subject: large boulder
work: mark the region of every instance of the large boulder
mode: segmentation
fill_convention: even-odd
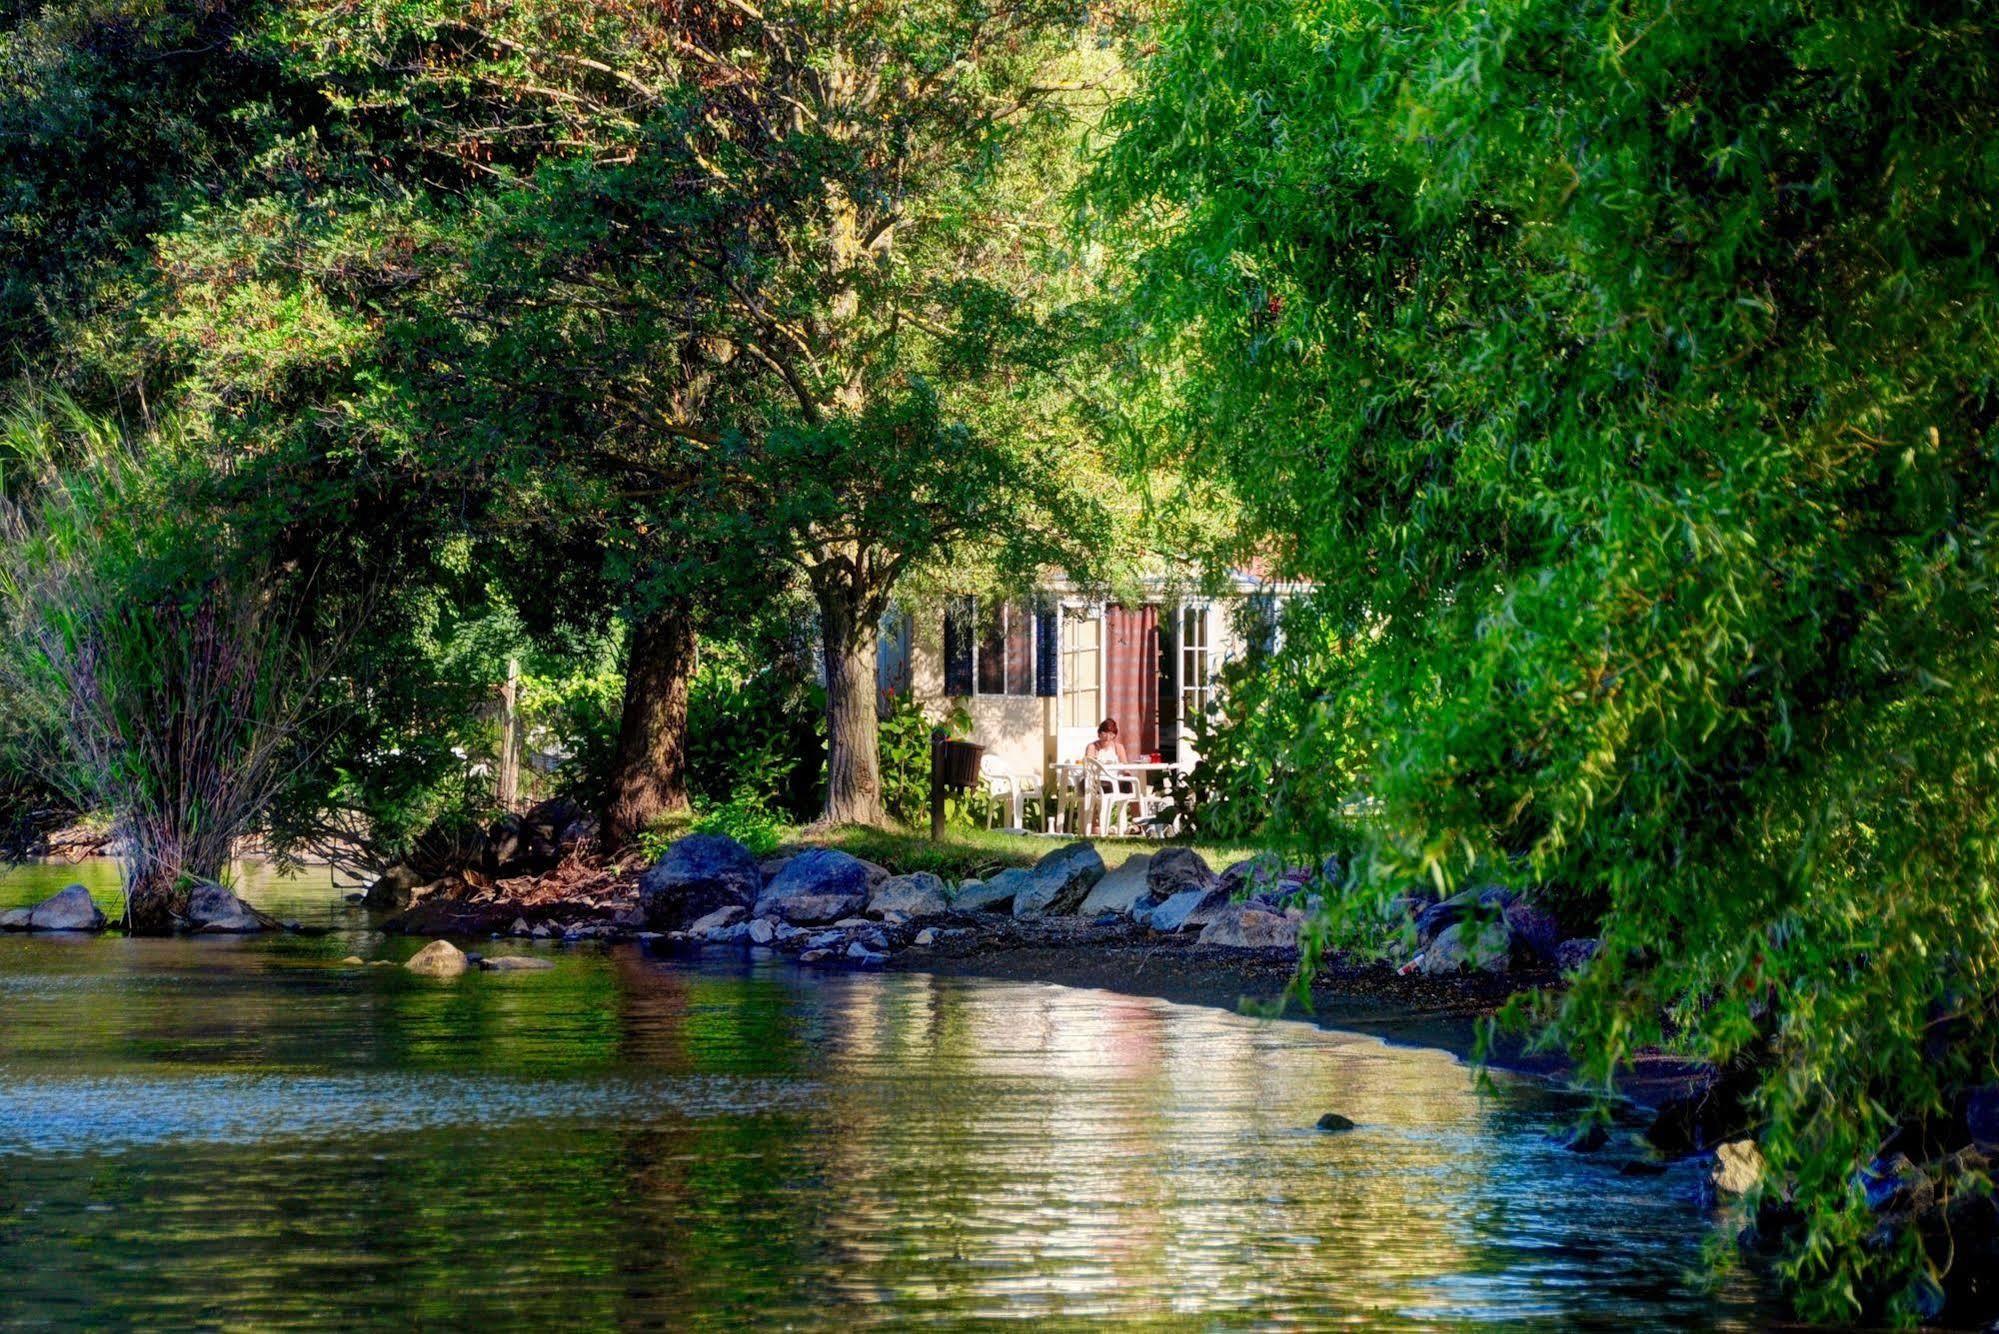
[[[73,884],[30,908],[8,914],[8,920],[0,923],[0,929],[58,932],[91,932],[102,930],[108,921],[97,907],[88,890],[80,884]]]
[[[405,969],[420,975],[436,977],[453,977],[463,974],[471,966],[467,956],[448,941],[438,940],[427,945],[405,963]]]
[[[661,930],[678,930],[724,906],[747,908],[755,901],[763,882],[755,860],[742,844],[722,834],[692,834],[677,840],[639,880],[640,904],[649,926]]]
[[[1508,939],[1504,928],[1500,924],[1465,921],[1447,926],[1431,940],[1420,959],[1420,970],[1427,975],[1446,975],[1475,970],[1490,973],[1506,972],[1509,959]]]
[[[868,913],[879,916],[895,914],[905,918],[917,918],[941,915],[950,910],[950,902],[945,883],[933,873],[918,872],[909,875],[889,877],[875,887],[867,905]]]
[[[1089,892],[1078,909],[1079,915],[1091,917],[1104,913],[1128,913],[1148,894],[1148,871],[1151,860],[1151,854],[1136,854],[1120,866],[1110,871]]]
[[[866,901],[861,893],[799,893],[780,898],[766,897],[758,901],[755,911],[759,918],[770,918],[801,926],[834,923],[853,917],[864,909]]]
[[[1023,869],[1009,868],[983,881],[969,880],[961,884],[952,898],[951,910],[960,913],[982,912],[1011,913],[1017,894],[1031,883],[1031,873]]]
[[[1156,932],[1172,934],[1191,926],[1206,926],[1229,902],[1227,892],[1218,885],[1205,888],[1193,888],[1174,894],[1148,912],[1134,915],[1134,919]]]
[[[811,848],[790,859],[759,895],[757,915],[764,915],[762,903],[791,897],[839,895],[860,897],[865,901],[871,885],[868,864],[842,851],[826,848]]]
[[[1013,911],[1016,918],[1032,918],[1073,913],[1079,908],[1093,886],[1104,878],[1106,869],[1100,854],[1089,842],[1076,842],[1047,854],[1033,867],[1028,885],[1015,895]]]
[[[1494,885],[1467,889],[1421,911],[1416,918],[1417,943],[1426,945],[1447,928],[1475,916],[1500,918],[1516,899],[1511,891]]]
[[[1212,919],[1201,931],[1196,943],[1243,949],[1279,949],[1294,950],[1298,947],[1299,921],[1284,914],[1266,911],[1250,905],[1229,904],[1216,911]]]
[[[207,934],[252,934],[271,929],[271,922],[258,913],[232,892],[220,885],[204,882],[196,885],[190,893],[186,917],[189,930]]]
[[[1560,925],[1552,915],[1541,909],[1525,902],[1516,902],[1504,907],[1503,919],[1515,959],[1529,958],[1543,962],[1555,962],[1562,937]]]
[[[1189,847],[1167,847],[1150,856],[1146,872],[1146,886],[1155,900],[1162,903],[1183,892],[1196,889],[1206,890],[1217,886],[1219,879],[1198,852]]]
[[[30,930],[31,910],[26,907],[0,911],[0,931],[24,932]]]

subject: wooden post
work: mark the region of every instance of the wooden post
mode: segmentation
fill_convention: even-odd
[[[931,838],[933,842],[942,841],[945,827],[945,787],[941,768],[943,745],[948,735],[946,729],[938,727],[931,732],[930,808]]]
[[[498,805],[504,810],[511,810],[517,802],[519,793],[520,732],[518,718],[519,668],[517,659],[509,657],[507,666],[507,678],[502,691],[501,734],[497,781]]]

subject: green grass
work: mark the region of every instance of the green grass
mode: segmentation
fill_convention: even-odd
[[[932,842],[926,835],[860,826],[819,827],[809,826],[792,831],[791,845],[832,847],[879,864],[900,875],[925,870],[952,882],[986,877],[1009,867],[1026,867],[1072,839],[956,826],[948,827],[943,842]],[[1097,839],[1093,841],[1108,867],[1115,868],[1134,855],[1154,852],[1166,845],[1155,839]],[[1239,846],[1198,843],[1192,845],[1216,871],[1255,854],[1256,849]]]

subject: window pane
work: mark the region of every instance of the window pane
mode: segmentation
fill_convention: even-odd
[[[977,608],[977,623],[978,627],[976,689],[979,694],[1004,694],[1006,673],[1003,604],[982,601]]]
[[[1006,637],[1006,693],[1018,696],[1032,696],[1034,666],[1032,647],[1033,618],[1029,609],[1023,604],[1011,603],[1005,605]]]

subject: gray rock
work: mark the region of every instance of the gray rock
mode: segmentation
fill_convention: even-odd
[[[1244,949],[1297,949],[1300,922],[1285,915],[1260,910],[1246,905],[1228,904],[1219,910],[1200,933],[1197,943]]]
[[[768,918],[759,918],[749,923],[748,936],[753,943],[760,945],[767,945],[777,938],[777,923]]]
[[[1334,1112],[1328,1112],[1320,1117],[1316,1124],[1317,1128],[1322,1131],[1331,1132],[1350,1130],[1356,1128],[1356,1123],[1344,1115]]]
[[[224,886],[204,882],[196,885],[190,893],[186,918],[191,930],[209,934],[251,934],[269,929],[269,923]]]
[[[1506,931],[1497,923],[1459,922],[1444,928],[1428,945],[1421,956],[1419,968],[1425,975],[1447,975],[1469,970],[1503,974],[1507,968],[1509,955]]]
[[[26,908],[17,908],[0,912],[0,931],[26,931],[30,929],[30,910]]]
[[[875,924],[872,920],[862,916],[854,916],[836,920],[832,924],[835,929],[855,930],[872,928]]]
[[[528,936],[531,932],[531,927],[524,918],[517,916],[509,930],[509,934],[517,937]]]
[[[417,974],[436,977],[453,977],[463,974],[470,966],[465,954],[447,941],[437,940],[427,945],[404,964],[406,969]]]
[[[733,839],[718,834],[692,834],[677,840],[639,880],[640,904],[648,924],[664,930],[686,929],[691,923],[725,906],[748,907],[757,897],[764,881],[749,851]]]
[[[810,937],[807,943],[809,949],[831,949],[839,946],[845,942],[845,936],[840,931],[824,931]]]
[[[746,917],[748,909],[738,904],[729,904],[714,910],[688,925],[686,929],[689,935],[703,935],[732,926]]]
[[[937,876],[927,872],[917,872],[910,875],[891,877],[881,882],[874,890],[868,904],[868,912],[880,915],[896,913],[906,918],[918,918],[942,915],[950,909],[950,902],[945,883]]]
[[[1537,960],[1551,962],[1555,960],[1560,939],[1560,926],[1552,915],[1527,903],[1516,902],[1504,908],[1503,919],[1509,935],[1510,945],[1516,957],[1530,957]]]
[[[1126,914],[1148,893],[1148,870],[1153,854],[1135,854],[1120,866],[1110,871],[1089,892],[1078,909],[1080,916],[1092,917],[1107,912]]]
[[[1000,872],[985,881],[967,881],[960,885],[951,902],[952,910],[958,912],[988,912],[1011,913],[1017,895],[1031,884],[1031,873],[1023,869],[1012,868]]]
[[[1206,926],[1228,902],[1227,891],[1216,885],[1205,888],[1191,888],[1175,894],[1144,915],[1142,924],[1159,933],[1176,933],[1190,926]]]
[[[804,963],[819,963],[837,956],[832,948],[821,947],[808,949],[799,955],[799,962]]]
[[[887,868],[867,860],[857,858],[868,878],[868,882],[871,889],[877,887],[884,881],[891,878],[892,874]]]
[[[858,897],[865,903],[870,887],[868,864],[842,851],[826,848],[810,848],[791,859],[777,875],[770,880],[758,897],[758,916],[766,915],[763,904],[775,900],[805,896],[837,896]]]
[[[488,971],[504,972],[549,970],[555,967],[552,961],[538,957],[515,955],[494,957],[487,957],[479,959],[479,968]]]
[[[870,949],[859,941],[850,943],[846,951],[847,958],[863,966],[878,966],[886,962],[887,954]]]
[[[759,917],[772,917],[798,925],[812,925],[834,922],[860,911],[865,904],[861,894],[837,894],[795,894],[781,898],[766,897],[758,901],[756,912]]]
[[[25,911],[25,918],[20,926],[9,925],[6,929],[58,932],[91,932],[103,929],[108,922],[84,886],[74,883]]]
[[[935,927],[926,927],[918,932],[914,939],[914,944],[919,947],[928,947],[934,945],[940,936]]]
[[[1573,938],[1562,942],[1555,948],[1554,961],[1559,970],[1565,973],[1577,971],[1593,960],[1599,949],[1599,942],[1592,938]]]
[[[343,958],[340,962],[341,966],[356,967],[360,967],[365,965],[365,961],[359,956],[355,955],[351,955]]]
[[[1167,847],[1151,856],[1146,871],[1147,888],[1160,904],[1188,890],[1207,890],[1216,887],[1221,882],[1199,853],[1189,847]]]
[[[1496,886],[1484,886],[1466,889],[1421,911],[1416,918],[1418,944],[1427,944],[1446,928],[1474,916],[1488,916],[1495,919],[1500,918],[1515,899],[1512,891]]]
[[[1089,842],[1077,842],[1051,852],[1037,862],[1031,873],[1028,885],[1015,894],[1013,913],[1017,919],[1075,913],[1092,888],[1103,879],[1106,869],[1100,854]]]

